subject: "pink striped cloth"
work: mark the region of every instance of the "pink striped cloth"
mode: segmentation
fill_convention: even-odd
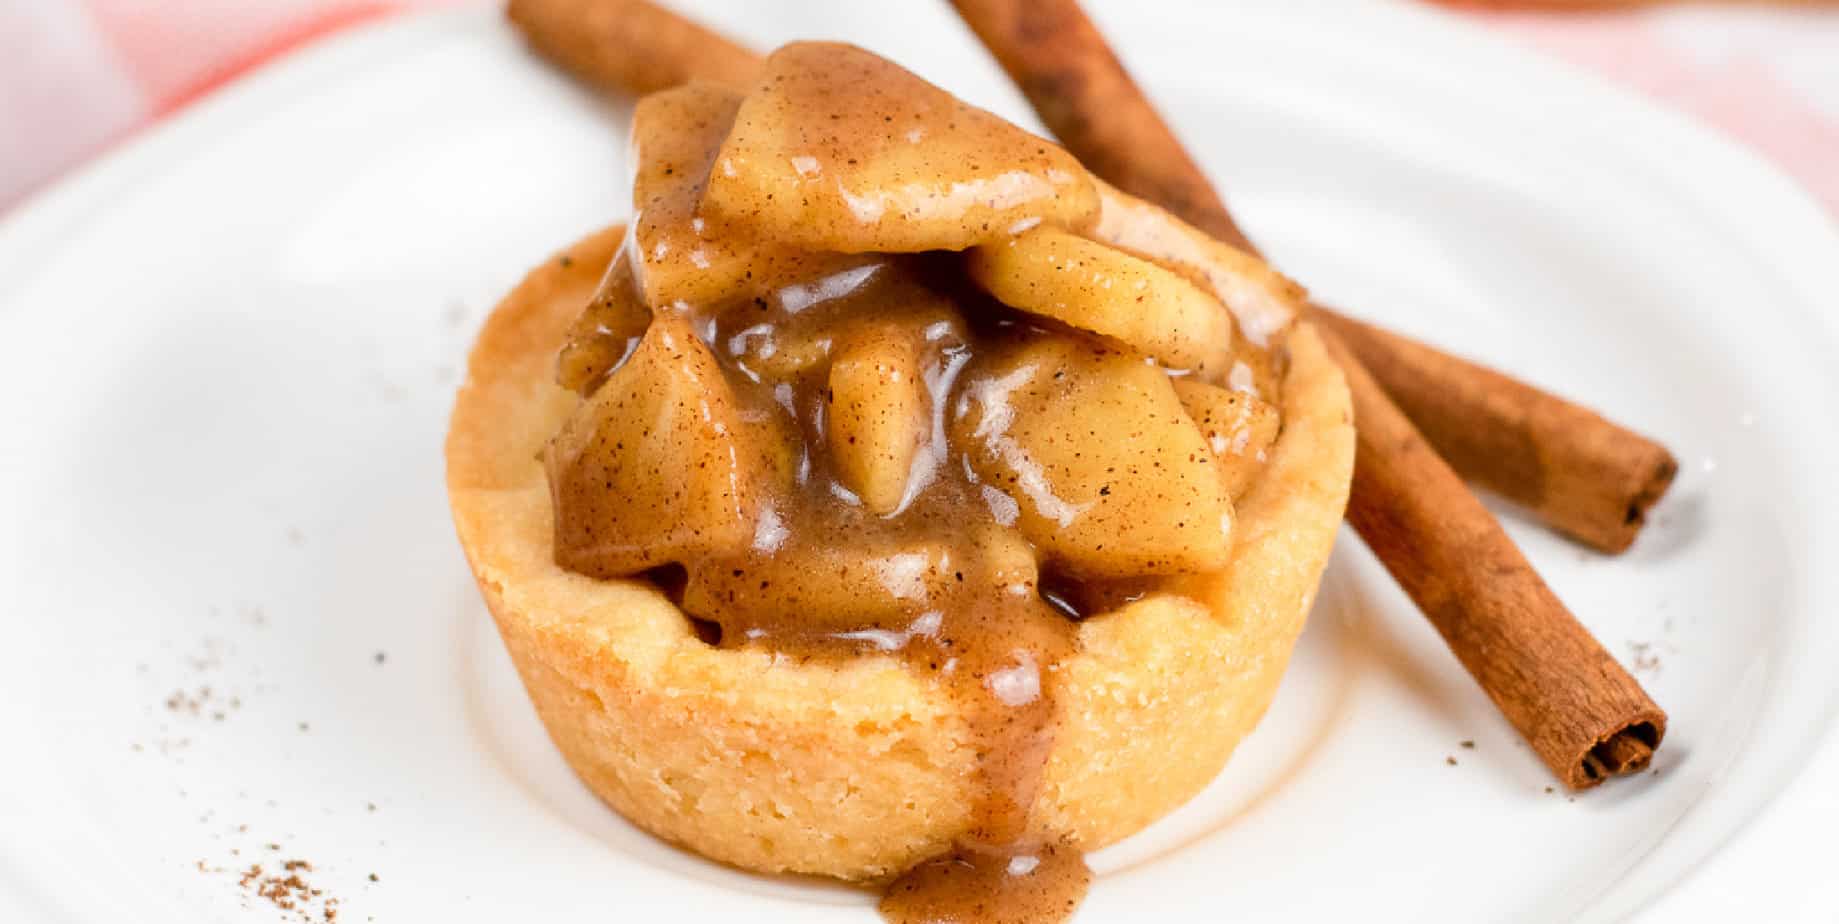
[[[125,137],[247,70],[314,38],[376,17],[452,2],[445,0],[28,0],[0,3],[0,211]],[[1839,214],[1839,12],[1688,5],[1620,14],[1462,13],[1630,85],[1746,141],[1794,175]]]

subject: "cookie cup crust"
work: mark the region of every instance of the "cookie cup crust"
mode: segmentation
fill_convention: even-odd
[[[963,714],[941,683],[886,656],[801,661],[761,650],[712,648],[697,637],[685,615],[647,581],[589,579],[553,563],[551,499],[538,453],[579,400],[553,382],[555,357],[565,329],[593,290],[623,235],[618,226],[590,235],[534,269],[494,310],[477,338],[453,413],[446,447],[448,492],[458,535],[486,603],[548,734],[576,773],[606,803],[645,830],[717,860],[757,871],[819,874],[849,880],[881,880],[945,849],[969,823],[965,788],[973,753]],[[1153,596],[1079,625],[1079,652],[1061,662],[1053,682],[1064,713],[1035,818],[1092,850],[1127,836],[1188,800],[1212,779],[1269,706],[1304,622],[1345,506],[1353,457],[1353,432],[1346,384],[1306,322],[1291,333],[1282,408],[1285,424],[1263,477],[1239,503],[1233,562],[1220,574],[1190,581],[1183,596]]]

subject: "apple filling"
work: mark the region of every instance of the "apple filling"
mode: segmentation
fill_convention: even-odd
[[[557,379],[583,399],[544,453],[555,507],[555,559],[567,569],[609,580],[680,568],[672,599],[724,646],[763,646],[801,658],[890,655],[931,676],[961,702],[979,757],[966,789],[974,820],[951,855],[924,864],[896,883],[883,905],[897,919],[949,920],[992,900],[1036,920],[1065,916],[1087,876],[1077,848],[1031,818],[1056,721],[1054,665],[1076,647],[1076,623],[1149,593],[1179,593],[1183,578],[1222,571],[1233,557],[1234,502],[1257,478],[1280,427],[1276,390],[1297,292],[1264,265],[1095,180],[1062,149],[958,100],[887,61],[850,46],[799,42],[774,53],[750,93],[695,84],[643,98],[633,115],[635,216],[619,254],[561,350]]]

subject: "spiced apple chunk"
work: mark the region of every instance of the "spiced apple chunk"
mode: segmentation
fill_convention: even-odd
[[[884,883],[883,911],[896,920],[1059,920],[1072,912],[1089,878],[1082,854],[1138,830],[1200,790],[1267,707],[1310,602],[1346,497],[1352,452],[1345,386],[1310,328],[1295,319],[1297,290],[1262,264],[1093,179],[1060,148],[964,103],[889,62],[852,46],[801,42],[778,50],[747,93],[694,84],[644,98],[634,111],[634,218],[626,229],[596,234],[534,272],[496,311],[477,344],[449,438],[449,486],[462,541],[526,686],[563,754],[596,794],[645,828],[729,864]]]

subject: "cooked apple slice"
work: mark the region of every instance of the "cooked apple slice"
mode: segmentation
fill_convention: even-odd
[[[729,297],[753,263],[753,249],[742,236],[706,237],[695,213],[716,152],[731,126],[740,102],[740,94],[710,85],[695,83],[642,97],[634,109],[631,128],[631,156],[637,167],[633,183],[633,237],[640,263],[638,275],[646,304],[665,307],[680,301],[698,305]]]
[[[825,392],[826,439],[838,479],[872,512],[885,515],[898,512],[911,491],[929,482],[929,466],[936,466],[943,456],[928,449],[933,443],[934,409],[944,400],[946,352],[966,343],[965,325],[952,303],[901,273],[891,273],[865,303],[836,305],[828,318],[804,316],[838,337]]]
[[[630,237],[616,253],[594,295],[570,327],[558,360],[557,383],[586,397],[635,349],[651,321],[651,314],[638,293],[629,255]]]
[[[718,318],[717,325],[722,342],[743,372],[761,381],[792,382],[808,373],[822,372],[837,338],[837,317],[884,303],[882,296],[895,273],[888,258],[866,258],[858,265],[797,283],[783,285]]]
[[[1219,463],[1228,494],[1236,500],[1248,489],[1265,462],[1267,452],[1278,435],[1281,424],[1279,413],[1273,405],[1246,392],[1232,391],[1197,381],[1175,380],[1174,386],[1182,404],[1203,435]]]
[[[1300,315],[1305,293],[1303,289],[1254,255],[1217,240],[1158,207],[1096,180],[1102,206],[1098,222],[1090,236],[1192,277],[1220,299],[1236,319],[1241,336],[1258,347],[1270,346],[1273,336]]]
[[[728,349],[736,364],[747,373],[767,383],[793,382],[810,373],[820,372],[832,351],[835,339],[833,331],[761,322],[744,327],[727,336]]]
[[[902,504],[914,462],[931,435],[931,404],[925,381],[927,344],[918,330],[896,325],[874,324],[848,338],[833,359],[829,376],[828,434],[832,459],[841,482],[856,494],[869,511],[883,515],[895,512]]]
[[[730,558],[709,561],[691,569],[683,600],[684,611],[723,624],[724,638],[738,642],[770,637],[779,645],[842,638],[872,649],[892,650],[912,641],[912,635],[938,632],[942,611],[965,592],[998,591],[1031,598],[1039,579],[1032,548],[1013,530],[984,525],[962,540],[920,537],[866,523],[839,523],[795,524],[785,545]]]
[[[918,539],[906,542],[813,542],[801,536],[767,556],[754,555],[711,561],[692,570],[682,604],[687,613],[722,623],[725,638],[737,631],[743,638],[750,634],[833,635],[848,632],[898,632],[923,613],[942,606],[954,560],[950,546],[939,539]]]
[[[857,253],[956,250],[1001,239],[1037,222],[1084,228],[1096,214],[1096,192],[1083,166],[1059,147],[965,103],[889,61],[854,46],[797,41],[770,55],[760,80],[741,104],[732,130],[717,155],[702,202],[704,216],[751,237],[811,250]]]
[[[654,320],[632,355],[569,420],[547,450],[546,461],[556,512],[556,559],[563,567],[596,577],[622,577],[656,565],[744,549],[754,535],[756,519],[780,465],[763,434],[770,432],[770,420],[750,421],[710,351],[682,316],[664,313]]]
[[[1227,563],[1232,509],[1215,458],[1163,372],[1135,352],[1058,336],[1038,336],[972,364],[953,408],[951,438],[985,486],[1007,493],[1016,502],[1018,527],[1045,555],[1074,577],[1086,578],[1183,573],[1214,570]]]
[[[741,94],[712,85],[695,83],[644,97],[635,107],[632,125],[632,155],[638,167],[633,186],[634,244],[639,261],[637,274],[645,304],[661,307],[682,303],[699,306],[715,306],[756,295],[773,286],[823,276],[862,263],[861,257],[809,251],[755,240],[744,234],[712,234],[697,213],[717,150],[733,125]]]
[[[973,248],[966,261],[971,277],[1004,304],[1119,340],[1156,358],[1167,366],[1207,377],[1224,377],[1231,353],[1232,320],[1220,301],[1176,273],[1103,244],[1056,228],[1040,227],[995,244]]]

